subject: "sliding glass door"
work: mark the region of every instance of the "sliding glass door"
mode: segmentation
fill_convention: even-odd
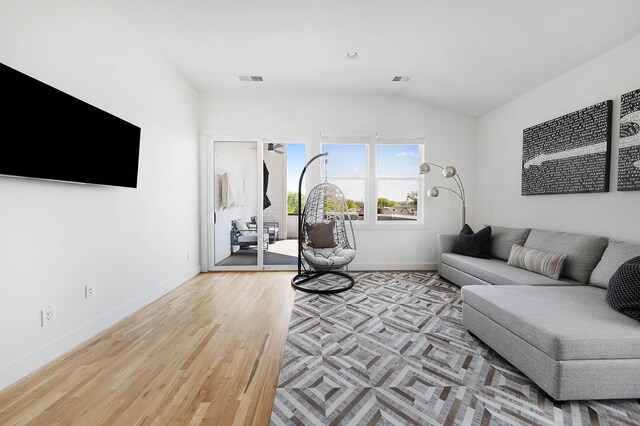
[[[301,143],[278,142],[262,138],[256,141],[246,140],[212,140],[207,144],[208,158],[207,166],[208,172],[207,192],[209,214],[207,251],[209,270],[232,270],[295,269],[297,265],[297,223],[298,179],[306,160],[306,146]],[[305,190],[303,185],[303,198]]]

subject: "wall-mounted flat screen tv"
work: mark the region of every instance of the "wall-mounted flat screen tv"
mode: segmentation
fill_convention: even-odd
[[[92,184],[136,188],[137,182],[141,128],[0,63],[0,100],[2,107],[0,118],[0,175]]]

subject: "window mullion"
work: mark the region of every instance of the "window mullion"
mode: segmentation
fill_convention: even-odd
[[[364,217],[368,222],[374,224],[377,219],[377,200],[378,196],[377,192],[376,171],[376,147],[375,143],[376,139],[376,132],[371,132],[370,134],[368,150],[368,164],[367,183],[368,193],[367,197],[368,203],[368,217]]]

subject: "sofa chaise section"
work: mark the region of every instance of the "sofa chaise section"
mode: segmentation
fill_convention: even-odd
[[[640,394],[640,327],[638,322],[619,313],[607,305],[605,297],[606,290],[591,286],[467,286],[462,289],[463,309],[463,323],[465,327],[528,376],[555,400],[638,398]]]
[[[553,398],[558,400],[609,399],[640,398],[640,323],[610,307],[606,299],[608,283],[619,267],[628,260],[640,255],[640,245],[608,240],[602,237],[534,230],[527,237],[523,246],[568,254],[568,263],[560,280],[550,280],[545,276],[532,277],[528,272],[509,266],[506,261],[506,244],[513,242],[513,238],[503,238],[503,245],[492,259],[477,259],[450,253],[455,236],[439,236],[441,255],[440,269],[442,276],[463,287],[461,291],[463,304],[463,323],[465,327],[525,374]],[[495,285],[465,285],[478,283]],[[508,230],[502,236],[511,234]]]

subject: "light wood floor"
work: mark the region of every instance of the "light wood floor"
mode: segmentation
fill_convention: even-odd
[[[295,293],[290,286],[291,272],[217,272],[200,275],[14,385],[0,393],[0,424],[78,424],[82,425],[187,424],[268,424],[278,378],[279,368]]]

